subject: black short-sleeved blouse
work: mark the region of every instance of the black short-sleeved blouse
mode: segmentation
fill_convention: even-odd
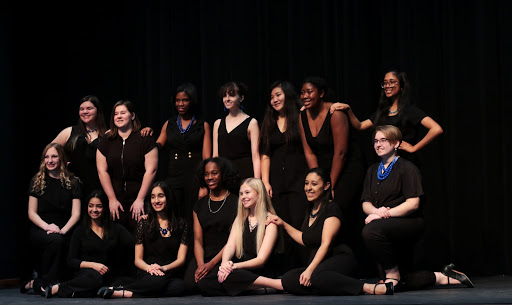
[[[62,185],[61,180],[46,176],[46,186],[42,195],[37,194],[33,190],[35,176],[31,181],[29,188],[29,195],[38,199],[37,214],[46,222],[50,224],[53,223],[60,228],[64,227],[71,217],[73,199],[79,199],[82,197],[81,188],[81,184],[77,178],[71,178],[71,189],[68,189]]]
[[[230,232],[230,230],[237,213],[238,200],[238,196],[231,193],[226,199],[224,205],[222,205],[223,201],[216,201],[210,200],[210,207],[212,211],[217,213],[211,213],[208,204],[209,196],[206,196],[197,201],[194,207],[194,212],[196,213],[203,232],[203,240],[204,256],[205,262],[210,260],[217,255],[227,242]]]
[[[163,237],[158,230],[151,235],[151,238],[147,238],[146,232],[149,230],[149,222],[145,220],[140,221],[137,226],[136,240],[136,244],[142,244],[144,247],[144,254],[143,258],[146,263],[151,264],[155,263],[161,265],[169,264],[177,259],[179,248],[181,244],[188,245],[190,240],[189,235],[189,230],[187,222],[180,217],[176,226],[169,237]]]
[[[411,162],[400,156],[394,165],[388,177],[382,181],[377,178],[377,172],[380,163],[373,164],[368,169],[364,184],[364,189],[361,198],[362,202],[371,202],[377,208],[385,206],[392,208],[397,206],[404,202],[407,198],[421,197],[423,193],[419,169]]]
[[[108,166],[108,172],[110,176],[113,188],[117,196],[125,192],[125,196],[135,198],[139,192],[145,171],[145,155],[157,146],[155,140],[152,136],[143,137],[139,132],[133,132],[124,140],[119,136],[112,138],[105,137],[100,139],[98,149],[106,158]]]

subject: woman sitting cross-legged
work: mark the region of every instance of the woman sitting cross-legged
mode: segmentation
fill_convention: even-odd
[[[149,213],[147,219],[143,219],[138,223],[135,250],[135,265],[139,269],[135,281],[123,287],[103,287],[98,290],[98,295],[104,298],[161,297],[181,296],[184,292],[184,285],[182,271],[185,261],[189,240],[187,223],[184,219],[176,218],[173,212],[174,200],[165,182],[155,182],[151,188],[149,200],[151,207],[145,207]]]
[[[111,221],[108,206],[108,201],[103,192],[99,190],[95,190],[88,197],[86,203],[87,208],[81,225],[73,233],[71,240],[68,258],[68,265],[73,269],[77,270],[73,278],[68,281],[53,285],[48,286],[43,295],[47,298],[51,297],[55,295],[61,297],[90,297],[94,296],[99,288],[106,283],[112,283],[117,280],[116,275],[116,267],[120,267],[115,264],[116,256],[116,251],[121,248],[133,249],[134,245],[134,241],[132,235],[121,225]]]

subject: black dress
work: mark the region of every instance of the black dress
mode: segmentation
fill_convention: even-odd
[[[171,232],[171,236],[167,237],[163,237],[158,230],[148,237],[149,222],[145,220],[140,221],[137,227],[136,244],[142,244],[144,247],[143,259],[148,265],[155,264],[162,266],[166,265],[176,260],[178,256],[178,252],[181,244],[188,245],[190,240],[189,235],[189,229],[186,220],[180,218],[177,222],[176,228]],[[173,270],[167,271],[164,276],[154,276],[145,271],[138,270],[136,280],[132,283],[125,286],[125,289],[133,292],[133,297],[161,297],[180,296],[184,294],[183,272],[183,268],[179,268]]]
[[[286,143],[285,134],[280,131],[276,123],[271,130],[269,137],[269,150],[261,153],[270,157],[270,173],[269,178],[273,193],[272,202],[277,214],[285,221],[296,228],[299,228],[304,218],[305,211],[308,207],[307,201],[304,194],[304,181],[308,168],[303,149],[300,137],[296,137],[291,143]],[[298,128],[292,126],[289,128]]]
[[[71,132],[70,136],[64,147],[69,163],[68,169],[72,172],[81,180],[83,186],[82,190],[83,198],[84,199],[94,190],[100,190],[102,189],[97,170],[96,163],[96,154],[99,141],[99,137],[89,143],[86,134],[80,134],[80,130],[79,126],[73,126]],[[87,204],[82,205],[82,211],[86,211]],[[75,142],[73,145],[73,139],[77,137]]]
[[[322,261],[315,269],[310,277],[311,285],[308,287],[300,285],[299,279],[301,274],[307,269],[305,267],[294,269],[283,275],[282,282],[284,290],[290,293],[300,295],[314,294],[327,295],[359,295],[362,291],[363,283],[360,281],[349,276],[356,270],[357,263],[350,247],[342,243],[339,233],[332,242],[328,252]],[[302,226],[302,239],[304,244],[310,252],[310,256],[308,264],[313,260],[321,244],[323,227],[326,219],[333,217],[341,219],[341,212],[336,204],[329,202],[322,209],[317,216],[314,222],[309,227],[309,216],[306,217]]]
[[[46,184],[43,194],[37,194],[33,189],[35,176],[31,181],[29,188],[29,195],[38,199],[37,214],[48,224],[56,224],[60,229],[64,227],[71,217],[73,200],[82,198],[81,185],[76,177],[71,179],[71,190],[64,187],[59,179],[52,178],[47,176],[45,180]],[[38,271],[40,279],[42,280],[41,285],[46,285],[58,281],[62,274],[62,267],[65,266],[63,256],[66,252],[69,239],[73,231],[71,230],[65,235],[55,233],[49,234],[44,230],[32,224],[30,232],[30,240],[34,253],[41,253],[41,256],[37,258],[39,265]],[[37,265],[37,262],[33,262]]]
[[[274,277],[275,273],[273,269],[268,267],[268,262],[262,268],[256,269],[236,269],[231,272],[224,282],[220,283],[218,281],[218,277],[219,265],[215,268],[198,283],[201,293],[205,296],[219,296],[226,295],[235,296],[241,294],[249,288],[259,276]],[[250,231],[247,219],[244,224],[243,240],[244,254],[241,258],[233,257],[233,263],[247,261],[257,257],[256,241],[257,229]]]
[[[250,177],[254,177],[254,172],[252,160],[251,143],[248,137],[248,128],[252,118],[248,116],[244,121],[228,133],[226,127],[226,119],[222,117],[218,130],[218,153],[220,157],[224,157],[230,160],[238,171],[241,181]]]
[[[209,200],[209,196],[206,196],[197,201],[194,207],[194,211],[197,215],[198,220],[202,228],[203,236],[204,262],[206,263],[213,259],[222,249],[227,242],[230,232],[230,230],[237,213],[238,201],[238,195],[230,193],[225,202]],[[198,293],[199,289],[195,280],[195,272],[197,268],[197,263],[194,257],[190,262],[185,273],[185,279],[186,290],[190,293]]]
[[[163,173],[162,177],[173,191],[178,206],[177,209],[178,214],[190,221],[192,220],[192,208],[198,197],[199,188],[199,184],[196,178],[196,171],[202,159],[204,135],[204,121],[200,120],[195,120],[189,130],[185,133],[181,133],[177,125],[177,116],[168,119],[167,130],[167,140],[164,148],[162,152],[162,163],[168,163]]]
[[[392,125],[399,128],[402,134],[402,139],[414,146],[419,140],[421,121],[427,116],[424,111],[423,111],[414,105],[408,105],[403,109],[399,110],[398,114],[393,116],[383,115],[379,118],[378,122],[375,122],[376,116],[375,112],[370,118],[374,126],[385,125]],[[419,167],[419,161],[416,154],[407,152],[400,149],[399,154]]]
[[[353,132],[349,129],[348,138],[348,145],[344,164],[334,188],[334,201],[339,205],[344,216],[344,221],[342,222],[341,235],[345,242],[356,248],[359,241],[360,221],[362,216],[358,200],[362,190],[362,185],[364,178],[364,171],[362,154],[358,146],[353,138]],[[313,137],[310,129],[306,111],[301,112],[301,118],[307,143],[317,158],[319,166],[330,173],[334,154],[334,141],[331,126],[331,115],[329,111],[317,136]]]
[[[133,132],[124,140],[118,135],[113,138],[109,138],[105,137],[100,139],[98,149],[106,158],[108,166],[108,171],[116,197],[123,206],[124,212],[119,210],[119,218],[118,222],[125,226],[134,235],[136,227],[136,221],[131,218],[130,208],[137,197],[140,189],[145,172],[145,155],[151,151],[156,145],[154,138],[150,136],[143,137],[139,132]]]
[[[132,235],[122,226],[113,222],[107,236],[100,238],[90,227],[80,226],[75,230],[71,239],[68,260],[68,265],[77,272],[71,280],[61,283],[57,295],[61,297],[93,297],[101,286],[108,285],[112,285],[123,266],[119,266],[116,262],[119,251],[134,251],[134,240]],[[91,268],[80,268],[80,264],[84,261],[100,263],[108,267],[109,271],[104,275]]]

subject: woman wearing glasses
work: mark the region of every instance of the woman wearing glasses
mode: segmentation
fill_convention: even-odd
[[[349,104],[337,103],[331,107],[331,112],[335,110],[342,110],[346,112],[349,118],[351,125],[357,130],[366,130],[374,126],[385,125],[392,125],[398,127],[401,131],[403,135],[403,140],[399,148],[406,153],[400,153],[411,161],[417,164],[416,158],[413,154],[424,147],[443,132],[442,128],[437,122],[427,115],[420,109],[410,103],[410,85],[405,72],[401,72],[394,70],[386,72],[383,82],[381,83],[382,91],[377,109],[371,117],[361,122],[353,112]],[[418,128],[420,124],[428,130],[427,134],[419,141],[416,140],[418,133]]]
[[[420,172],[415,165],[404,158],[397,155],[397,150],[402,140],[402,134],[397,127],[389,125],[383,126],[377,126],[374,135],[374,149],[381,161],[369,167],[364,184],[364,188],[361,199],[363,211],[367,215],[362,233],[363,241],[370,254],[377,263],[380,273],[381,282],[388,283],[393,283],[395,291],[411,290],[436,285],[462,284],[473,288],[473,284],[466,275],[453,269],[453,264],[447,265],[442,272],[418,271],[410,273],[410,266],[412,245],[423,235],[424,222],[420,207],[423,194]]]

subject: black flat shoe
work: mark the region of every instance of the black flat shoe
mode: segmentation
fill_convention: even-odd
[[[384,285],[386,286],[386,290],[385,295],[393,295],[394,293],[394,286],[392,282],[389,282],[385,283],[379,283],[375,284],[373,292],[374,296],[376,293],[376,287],[379,285]]]
[[[474,288],[474,285],[468,277],[463,273],[453,269],[455,267],[453,263],[451,263],[443,268],[441,272],[443,275],[447,276],[448,280],[448,284],[450,284],[449,279],[450,278],[457,279],[460,283],[465,285],[470,288]]]
[[[385,278],[385,280],[389,280],[396,281],[396,284],[392,282],[389,282],[393,284],[393,288],[394,292],[399,292],[403,290],[404,284],[401,280],[393,278]]]

